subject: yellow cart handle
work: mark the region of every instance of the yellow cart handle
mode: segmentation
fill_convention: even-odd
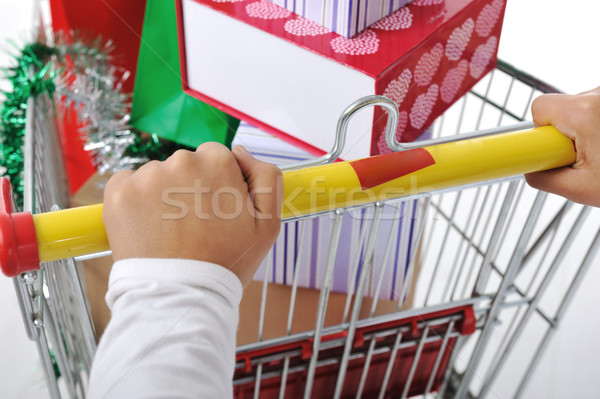
[[[401,197],[458,186],[570,165],[575,162],[576,154],[573,142],[552,127],[543,127],[525,131],[508,133],[448,143],[367,158],[284,172],[284,199],[281,218],[288,218],[376,201]],[[15,276],[23,272],[37,269],[40,262],[56,260],[109,250],[108,242],[102,220],[102,204],[81,207],[33,215],[26,213],[13,214],[10,205],[10,191],[3,188],[5,212],[0,214],[0,267],[7,276]],[[33,223],[35,234],[30,233]],[[38,253],[30,254],[36,249]]]

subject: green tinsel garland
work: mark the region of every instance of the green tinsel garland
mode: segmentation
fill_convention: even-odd
[[[29,98],[47,93],[57,103],[62,103],[65,109],[72,105],[77,111],[80,121],[88,125],[81,131],[87,146],[93,152],[96,164],[101,172],[135,167],[149,160],[164,160],[177,149],[188,147],[161,139],[152,134],[141,134],[128,127],[128,97],[119,92],[119,86],[114,69],[109,67],[108,56],[109,48],[98,43],[87,45],[79,41],[64,43],[59,40],[52,47],[42,43],[27,44],[15,58],[15,66],[3,70],[13,90],[5,93],[6,98],[0,108],[0,165],[5,169],[2,174],[10,179],[17,204],[21,207],[24,187],[23,174],[24,155],[23,151],[27,106]]]
[[[0,165],[5,168],[3,175],[10,179],[17,202],[21,207],[24,186],[23,175],[23,151],[22,151],[25,129],[27,102],[30,97],[44,93],[53,94],[55,90],[54,77],[49,64],[45,64],[41,60],[54,54],[51,48],[37,43],[26,46],[16,58],[16,65],[5,70],[5,75],[12,87],[13,91],[5,93],[6,98],[0,109]]]
[[[128,157],[143,157],[152,160],[164,161],[177,150],[182,149],[193,151],[195,150],[194,148],[161,138],[155,134],[145,134],[136,131],[133,143],[127,147],[124,155]]]

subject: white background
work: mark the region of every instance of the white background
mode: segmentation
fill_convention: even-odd
[[[500,45],[500,58],[552,84],[564,92],[575,93],[592,88],[600,84],[600,5],[593,1],[585,0],[508,0],[505,23]],[[595,265],[588,274],[568,313],[535,374],[525,397],[530,398],[588,398],[597,397],[597,380],[600,376],[597,360],[600,356],[600,340],[597,333],[600,329],[600,313],[597,305],[600,301],[600,265]],[[28,341],[22,324],[11,280],[0,276],[0,398],[28,398],[47,397],[34,343]],[[0,66],[8,66],[10,59],[5,50],[10,48],[5,39],[11,38],[21,45],[30,33],[28,29],[32,20],[32,0],[0,0],[0,62]]]

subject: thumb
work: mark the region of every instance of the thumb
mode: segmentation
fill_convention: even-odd
[[[257,219],[264,219],[279,220],[281,213],[281,207],[283,192],[283,183],[281,170],[273,164],[261,161],[252,156],[244,146],[236,146],[232,152],[236,159],[244,177],[248,185],[249,191],[257,213]]]

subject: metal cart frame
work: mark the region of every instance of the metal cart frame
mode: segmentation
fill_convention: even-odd
[[[257,342],[239,347],[233,388],[237,397],[406,397],[415,395],[459,398],[482,397],[508,389],[511,397],[522,397],[528,381],[600,246],[600,228],[590,214],[598,211],[527,188],[522,178],[513,178],[417,196],[283,221],[298,230],[297,242],[302,247],[305,228],[318,216],[332,219],[314,329],[292,335],[292,329],[299,274],[308,261],[299,256],[294,259],[294,271],[285,336],[263,340],[273,263],[269,254],[264,270]],[[85,285],[76,260],[45,263],[39,271],[17,276],[14,281],[29,338],[37,342],[51,396],[84,397],[87,378],[96,346],[85,295]],[[464,131],[475,131],[467,137],[499,132],[495,127],[509,125],[508,130],[515,130],[514,123],[525,121],[532,100],[538,93],[557,92],[554,88],[500,61],[496,69],[434,123],[434,136],[445,138]],[[30,100],[25,147],[26,211],[41,212],[67,206],[66,185],[49,98]],[[342,248],[358,254],[350,268],[345,307],[340,323],[332,327],[324,324],[346,214],[357,214],[364,220],[354,248]],[[374,261],[386,267],[399,244],[410,247],[397,282],[397,312],[376,316],[381,288],[388,282],[372,268]],[[527,361],[516,359],[520,378],[516,384],[498,384],[499,378],[514,368],[515,353],[533,341],[538,343]],[[391,229],[382,233],[380,228],[386,206],[395,209]],[[331,153],[318,161],[325,162],[337,158],[340,141]],[[360,313],[365,298],[374,298],[366,315]],[[542,334],[534,340],[528,334],[532,324]],[[377,241],[385,242],[384,251],[376,255]],[[576,240],[585,250],[574,253],[572,245]],[[410,238],[400,238],[401,232],[411,230]],[[544,303],[551,289],[551,305]],[[398,143],[388,140],[391,147],[398,150]],[[565,286],[556,283],[571,281]]]

